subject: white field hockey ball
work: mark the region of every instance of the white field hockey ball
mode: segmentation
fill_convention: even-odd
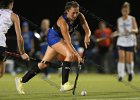
[[[86,91],[82,91],[81,94],[82,96],[86,96],[87,94],[87,92]]]

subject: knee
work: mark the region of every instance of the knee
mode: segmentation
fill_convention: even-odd
[[[74,59],[74,54],[70,53],[67,53],[66,58],[67,60],[72,61],[73,57]]]
[[[119,56],[119,62],[124,62],[125,61],[124,56]]]
[[[47,67],[47,65],[43,63],[38,63],[38,65],[39,69],[43,69]]]
[[[131,62],[134,62],[130,59],[126,59],[126,63],[131,64]]]

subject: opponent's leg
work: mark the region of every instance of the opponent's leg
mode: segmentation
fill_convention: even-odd
[[[122,81],[125,74],[125,51],[120,49],[119,48],[118,54],[119,52],[119,59],[117,67],[118,75],[118,81]]]
[[[16,86],[16,88],[20,95],[21,94],[25,94],[24,90],[23,89],[22,83],[26,83],[27,82],[32,78],[35,76],[42,70],[46,67],[47,67],[47,65],[43,63],[40,63],[36,64],[33,68],[32,66],[31,70],[30,70],[21,78],[17,78],[19,77],[15,78]],[[42,60],[43,61],[51,61],[57,54],[57,52],[50,47],[48,47],[46,52]]]
[[[134,72],[134,65],[133,56],[134,56],[133,52],[131,52],[127,51],[126,54],[126,63],[128,74],[128,81],[132,81]]]

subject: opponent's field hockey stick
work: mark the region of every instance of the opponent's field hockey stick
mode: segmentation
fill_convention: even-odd
[[[29,61],[33,61],[39,63],[41,62],[42,63],[50,65],[52,67],[56,68],[60,68],[61,67],[63,62],[58,62],[58,65],[57,63],[53,63],[48,61],[43,61],[40,59],[30,57],[29,59]],[[11,57],[19,60],[23,60],[24,59],[22,59],[20,54],[6,51],[5,52],[6,57]],[[24,60],[26,61],[28,61],[28,60]]]

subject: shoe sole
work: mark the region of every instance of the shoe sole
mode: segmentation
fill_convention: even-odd
[[[128,81],[131,82],[133,78],[132,74],[128,76]]]
[[[18,77],[15,78],[16,89],[18,92]]]
[[[72,89],[66,90],[62,89],[64,90],[60,89],[60,92],[65,92],[73,90],[73,87]]]
[[[15,79],[16,89],[18,93],[24,95],[26,93],[20,93],[18,89],[18,82],[19,78],[17,76]]]

